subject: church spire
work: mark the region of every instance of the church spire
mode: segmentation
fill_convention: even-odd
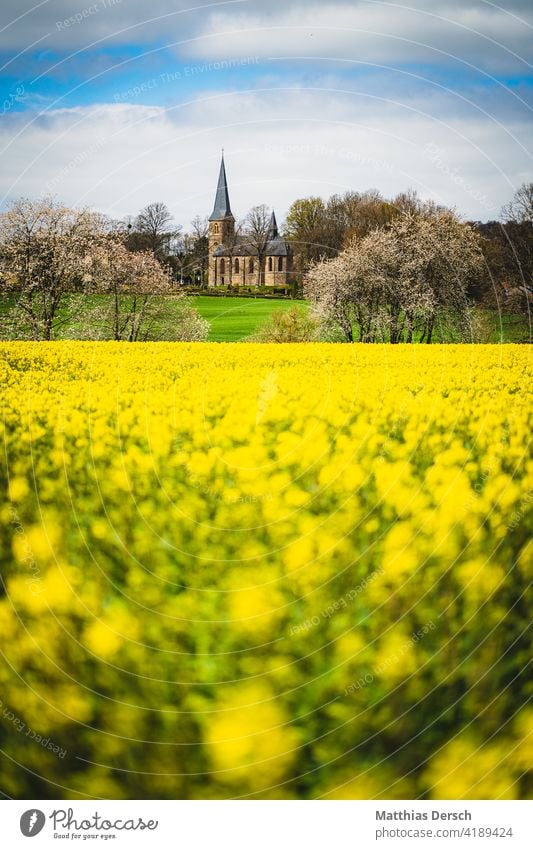
[[[270,222],[269,226],[268,239],[271,240],[277,239],[279,235],[277,223],[274,211],[272,211]]]
[[[213,211],[209,219],[211,221],[222,219],[228,217],[232,217],[229,198],[223,151],[222,155],[216,195]]]

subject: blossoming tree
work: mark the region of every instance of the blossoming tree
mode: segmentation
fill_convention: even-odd
[[[361,239],[356,239],[334,259],[318,262],[309,271],[306,286],[307,295],[320,311],[339,325],[347,341],[365,341],[413,342],[416,331],[421,341],[431,342],[436,321],[440,322],[450,330],[454,327],[462,332],[468,323],[469,309],[467,294],[468,284],[481,271],[482,261],[479,237],[470,226],[462,223],[449,211],[434,210],[429,216],[411,212],[394,220],[387,227],[377,228]]]

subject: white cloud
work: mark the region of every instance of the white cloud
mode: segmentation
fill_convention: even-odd
[[[301,55],[357,58],[365,62],[437,62],[441,64],[453,63],[455,57],[487,69],[527,71],[533,48],[532,30],[533,8],[529,0],[508,0],[503,4],[474,0],[392,0],[339,0],[327,4],[319,0],[213,0],[206,2],[199,0],[153,0],[148,4],[143,0],[49,0],[37,3],[25,0],[1,0],[0,49],[21,50],[42,38],[39,46],[62,52],[83,48],[103,38],[106,44],[150,44],[163,40],[168,43],[184,41],[183,49],[190,57],[207,59],[256,53],[262,56]]]
[[[532,28],[506,10],[487,5],[425,2],[417,9],[398,2],[369,2],[349,3],[337,2],[332,4],[310,5],[283,4],[273,11],[266,3],[258,12],[243,6],[228,10],[221,9],[208,16],[197,40],[185,47],[190,55],[203,58],[254,54],[271,57],[349,58],[364,63],[428,63],[453,65],[465,69],[464,63],[484,69],[527,72],[532,55]]]
[[[164,200],[185,227],[195,214],[210,214],[218,168],[220,145],[225,145],[233,214],[243,216],[253,204],[265,202],[283,215],[294,198],[375,187],[388,196],[411,186],[469,216],[484,219],[497,216],[500,207],[526,177],[529,160],[519,144],[527,138],[528,126],[517,117],[504,129],[476,111],[457,116],[436,98],[402,105],[333,90],[331,85],[329,91],[297,90],[218,94],[172,109],[123,104],[55,111],[30,119],[29,114],[7,114],[0,130],[0,148],[3,164],[0,188],[3,201],[21,195],[36,196],[51,192],[71,204],[87,204],[117,216],[133,213],[152,200]],[[434,117],[448,113],[448,119]]]
[[[199,15],[205,15],[208,8],[225,3],[196,0],[174,0],[171,5],[167,0],[151,0],[150,5],[142,0],[51,0],[36,3],[28,0],[2,0],[0,26],[0,46],[12,50],[26,48],[36,40],[43,39],[40,47],[53,47],[60,50],[68,50],[86,46],[102,38],[111,43],[145,43],[162,35],[194,27]],[[226,4],[237,0],[226,0]]]

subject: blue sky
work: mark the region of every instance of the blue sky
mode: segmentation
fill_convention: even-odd
[[[413,185],[422,195],[456,207],[465,217],[494,219],[520,183],[531,179],[533,4],[516,0],[500,5],[482,0],[445,0],[314,2],[240,0],[210,4],[132,0],[45,0],[36,4],[3,0],[0,16],[0,142],[3,164],[0,190],[2,206],[15,197],[53,194],[71,204],[90,205],[117,216],[132,214],[151,200],[164,200],[185,228],[195,214],[209,214],[222,145],[225,149],[232,204],[237,217],[259,202],[275,207],[281,219],[293,198],[378,187],[387,197]]]

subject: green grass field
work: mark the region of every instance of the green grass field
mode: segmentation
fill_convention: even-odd
[[[302,301],[293,301],[227,297],[197,296],[192,299],[196,308],[211,324],[209,341],[222,342],[239,341],[251,335],[263,324],[267,322],[274,311],[291,309],[295,305],[302,309],[307,309],[307,303]],[[486,333],[488,338],[481,340],[494,343],[505,342],[524,342],[531,339],[526,319],[521,316],[484,312],[487,324]],[[441,341],[437,332],[433,342]]]
[[[190,298],[190,302],[211,325],[209,341],[218,342],[232,342],[244,339],[256,331],[262,324],[266,323],[273,312],[280,310],[286,310],[296,306],[302,309],[307,309],[307,303],[299,301],[230,297],[195,296]],[[0,299],[0,321],[2,313],[6,311],[13,301],[9,298]],[[101,298],[106,296],[94,296],[88,295],[88,299]]]
[[[262,324],[266,323],[273,312],[280,310],[286,310],[297,305],[302,309],[306,309],[306,304],[301,301],[278,300],[228,297],[197,296],[191,299],[195,307],[203,317],[209,321],[211,326],[209,341],[222,342],[229,342],[238,341],[254,333]]]
[[[294,308],[307,309],[307,302],[298,301],[225,296],[218,297],[199,295],[190,298],[191,303],[210,324],[209,342],[231,342],[244,340],[252,334],[262,325],[266,323],[274,312]],[[506,342],[531,342],[531,333],[525,316],[503,314],[482,310],[485,321],[485,331],[479,341],[495,343]],[[3,314],[13,302],[11,298],[0,298],[0,322]],[[442,340],[436,331],[433,341],[453,341],[452,337]],[[96,297],[101,298],[107,296],[86,296],[90,299]],[[62,336],[60,331],[58,338]]]

